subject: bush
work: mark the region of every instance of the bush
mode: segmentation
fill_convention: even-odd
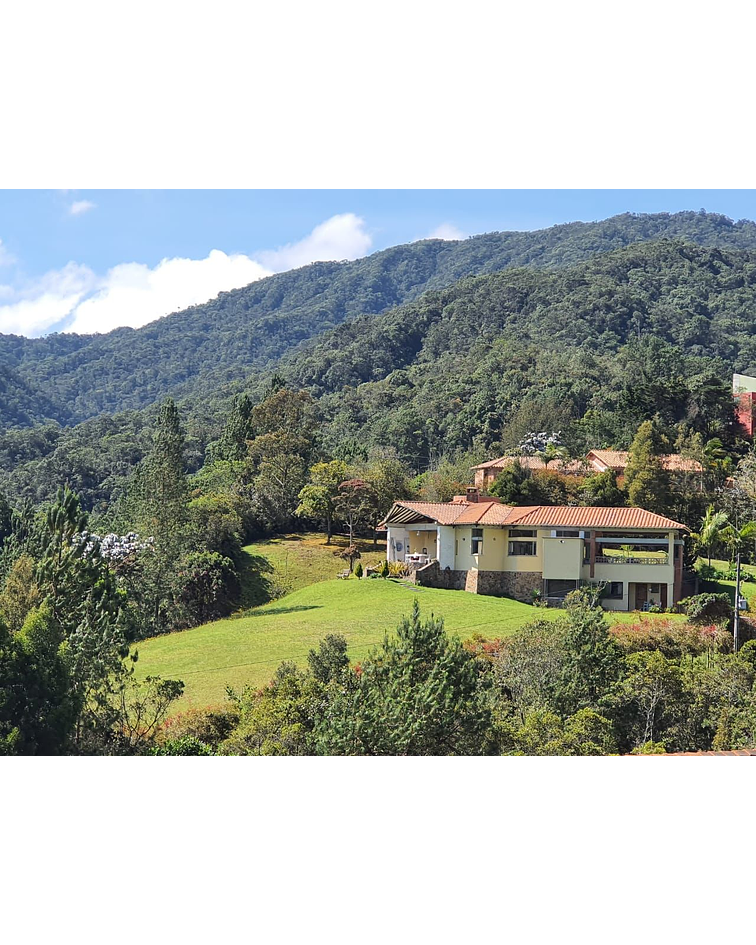
[[[233,704],[214,708],[193,708],[179,714],[165,722],[158,738],[158,747],[186,739],[194,739],[214,750],[230,733],[238,722],[238,711]]]
[[[215,754],[209,747],[194,736],[186,735],[179,738],[166,741],[150,750],[149,754],[155,756],[207,756]]]
[[[355,567],[354,574],[356,578],[361,579],[363,575],[363,565],[358,561]]]
[[[692,622],[706,624],[717,622],[728,622],[732,620],[733,610],[729,597],[726,593],[703,593],[680,601],[679,606]]]
[[[732,650],[732,635],[716,625],[701,626],[686,622],[675,621],[668,618],[651,620],[641,618],[638,622],[627,624],[615,624],[610,631],[613,637],[626,653],[659,650],[666,658],[677,659],[684,655],[698,655],[712,649],[723,654]]]

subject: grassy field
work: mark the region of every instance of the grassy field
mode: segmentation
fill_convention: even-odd
[[[715,581],[701,581],[701,591],[721,593],[727,593],[734,605],[735,593],[735,581],[719,580]],[[741,580],[741,594],[749,603],[749,615],[753,615],[756,610],[756,592],[756,580],[751,581]],[[729,567],[729,563],[723,560],[712,559],[711,565],[719,570],[726,571]],[[756,566],[743,564],[741,568],[741,574],[748,573],[756,578]],[[699,563],[707,563],[706,559],[699,559]]]
[[[351,659],[362,659],[372,647],[382,641],[385,631],[394,629],[402,615],[409,613],[416,597],[424,613],[444,616],[447,629],[464,639],[478,632],[489,637],[505,636],[535,616],[554,620],[561,612],[555,609],[538,609],[512,600],[473,595],[462,592],[413,587],[381,579],[361,580],[352,579],[315,582],[242,617],[230,618],[139,643],[138,676],[153,675],[182,679],[187,687],[180,708],[223,702],[226,686],[261,685],[268,681],[278,664],[284,660],[305,661],[308,652],[329,632],[342,633],[348,640]]]
[[[464,639],[478,633],[489,638],[506,636],[535,618],[556,619],[563,612],[556,609],[540,609],[512,600],[427,588],[379,579],[334,580],[345,563],[333,553],[347,544],[345,538],[334,538],[334,546],[327,546],[323,534],[288,535],[250,545],[245,550],[247,564],[243,587],[246,610],[245,614],[139,643],[138,676],[155,675],[183,680],[186,687],[179,711],[191,705],[206,706],[224,702],[226,685],[238,690],[247,684],[259,687],[268,681],[280,662],[290,659],[303,664],[309,651],[329,632],[342,633],[348,641],[350,658],[360,660],[409,612],[416,597],[424,613],[442,616],[448,630]],[[360,542],[363,566],[383,560],[385,549]],[[612,623],[655,619],[637,614],[613,613],[607,615]],[[287,594],[262,606],[272,588]]]
[[[267,601],[270,596],[268,592],[272,587],[287,594],[317,582],[334,579],[339,572],[348,568],[348,562],[338,556],[348,545],[348,538],[341,536],[333,536],[331,545],[326,545],[326,536],[320,532],[281,536],[249,545],[244,548],[245,568],[243,575],[243,600],[246,607],[256,606]],[[364,567],[374,565],[385,559],[385,541],[374,548],[372,542],[357,539],[355,543],[361,554],[360,561]]]

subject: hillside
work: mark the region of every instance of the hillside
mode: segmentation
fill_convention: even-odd
[[[565,268],[514,268],[461,280],[443,291],[428,291],[418,299],[389,310],[380,317],[360,316],[305,343],[264,372],[247,377],[246,386],[256,400],[261,397],[274,369],[290,387],[308,389],[319,402],[322,448],[331,453],[351,443],[358,451],[378,446],[394,449],[413,471],[424,470],[435,457],[473,449],[485,452],[513,447],[531,430],[559,430],[574,456],[599,446],[627,448],[640,422],[657,414],[673,438],[697,432],[735,445],[730,380],[732,370],[756,374],[756,252],[726,251],[666,240],[635,244]],[[65,431],[51,427],[11,431],[0,437],[0,488],[12,495],[27,495],[38,501],[54,493],[58,481],[69,481],[90,508],[106,500],[141,456],[147,441],[152,408],[116,416],[95,418]],[[183,403],[187,432],[187,464],[192,472],[202,464],[205,445],[217,435],[225,405],[220,393],[213,404],[196,392]]]
[[[592,256],[641,241],[676,238],[714,248],[756,250],[756,224],[746,220],[735,223],[719,214],[689,213],[619,216],[596,223],[573,223],[533,232],[491,233],[459,242],[431,240],[395,247],[353,262],[319,263],[270,277],[136,330],[123,328],[101,336],[53,335],[39,340],[0,335],[0,363],[4,370],[5,395],[0,402],[0,429],[47,421],[68,424],[106,413],[143,408],[168,395],[214,401],[237,388],[252,375],[270,368],[298,345],[360,315],[373,316],[420,297],[427,290],[442,290],[466,276],[497,272],[511,266],[570,267]]]

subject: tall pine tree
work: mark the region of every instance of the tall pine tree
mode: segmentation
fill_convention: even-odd
[[[664,468],[660,458],[663,447],[661,438],[653,422],[649,420],[641,424],[632,443],[625,475],[625,486],[630,504],[662,515],[667,511],[671,497],[669,474]]]

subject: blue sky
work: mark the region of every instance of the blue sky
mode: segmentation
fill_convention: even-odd
[[[106,331],[121,325],[138,325],[275,271],[285,270],[317,259],[354,258],[389,246],[433,235],[454,238],[495,230],[532,230],[574,220],[596,220],[627,211],[647,212],[707,209],[736,218],[756,219],[756,191],[625,190],[375,191],[0,191],[0,332],[36,335],[55,330]]]

